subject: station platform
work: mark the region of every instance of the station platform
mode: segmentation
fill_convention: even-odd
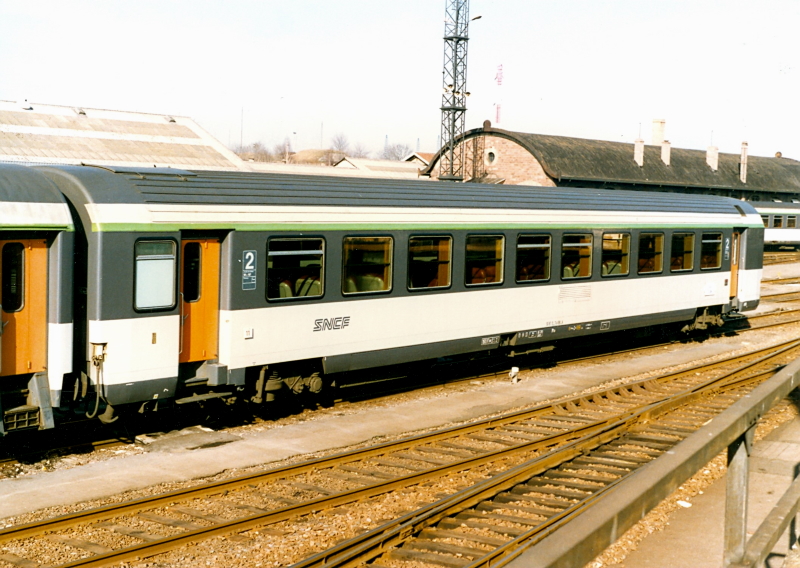
[[[719,568],[723,566],[723,550],[726,480],[723,476],[704,491],[689,500],[691,507],[677,509],[669,518],[668,524],[661,530],[651,534],[639,543],[636,549],[618,564],[605,564],[602,568],[665,568],[670,567]],[[748,515],[748,539],[790,485],[800,462],[800,416],[780,426],[754,444],[750,460]],[[778,542],[764,566],[768,568],[800,568],[800,552],[788,550],[789,536],[788,529]]]

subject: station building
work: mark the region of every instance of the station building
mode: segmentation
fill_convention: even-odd
[[[721,153],[713,146],[706,151],[673,148],[667,140],[654,140],[654,144],[645,144],[640,139],[635,144],[608,141],[516,132],[495,128],[487,120],[482,127],[466,132],[458,141],[464,148],[463,180],[486,183],[560,187],[574,187],[714,194],[752,201],[800,202],[800,161],[781,157],[748,156],[746,142],[740,154]],[[442,150],[433,157],[423,174],[438,180]]]

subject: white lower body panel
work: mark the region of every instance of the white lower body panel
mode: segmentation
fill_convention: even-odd
[[[87,353],[87,360],[92,361],[94,343],[95,354],[99,354],[105,343],[105,358],[99,366],[90,365],[90,378],[98,383],[98,370],[103,371],[99,381],[106,385],[116,385],[169,377],[178,377],[179,337],[179,315],[162,316],[101,321],[89,321],[89,342]]]
[[[672,312],[706,306],[729,304],[730,272],[715,272],[663,277],[626,279],[604,279],[600,281],[494,288],[457,293],[425,294],[383,299],[373,296],[368,299],[334,303],[291,303],[253,310],[222,311],[220,317],[219,362],[231,369],[289,361],[419,345],[590,321],[614,319]],[[758,277],[741,270],[740,274],[748,290]]]

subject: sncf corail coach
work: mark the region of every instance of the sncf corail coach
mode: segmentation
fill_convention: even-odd
[[[782,202],[750,202],[761,216],[765,230],[764,241],[766,246],[772,248],[792,248],[797,249],[800,245],[800,224],[798,220],[800,213],[800,203]]]
[[[764,226],[749,204],[715,196],[317,177],[96,166],[45,166],[26,168],[4,165],[0,166],[2,240],[2,404],[5,430],[52,426],[52,409],[64,409],[83,398],[97,403],[88,414],[110,422],[124,409],[149,411],[166,402],[182,403],[226,396],[261,404],[283,393],[321,390],[349,371],[487,352],[513,355],[534,351],[572,337],[678,322],[688,329],[718,323],[727,311],[755,309],[759,301]]]

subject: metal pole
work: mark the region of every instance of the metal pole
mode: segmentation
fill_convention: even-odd
[[[729,445],[727,451],[728,461],[726,479],[725,523],[724,538],[724,567],[741,562],[744,554],[747,536],[746,532],[749,470],[749,456],[751,451],[755,429],[754,424]]]

